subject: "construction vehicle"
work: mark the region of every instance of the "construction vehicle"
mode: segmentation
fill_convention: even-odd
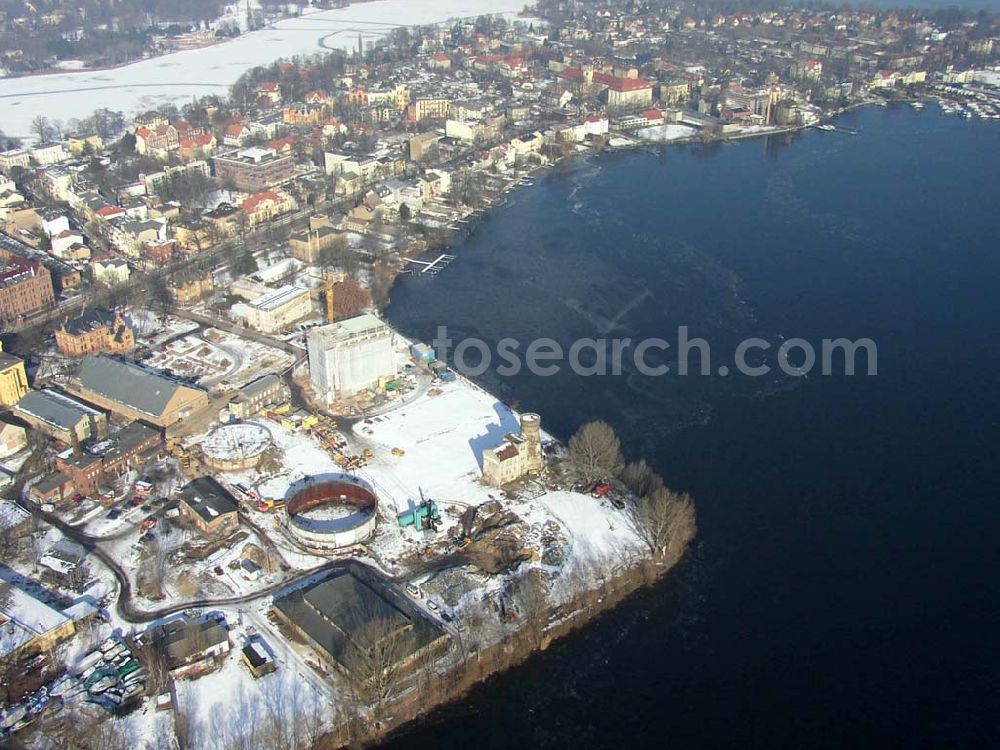
[[[144,533],[156,527],[157,525],[157,517],[151,516],[143,520],[139,528],[139,533]]]
[[[405,451],[400,448],[396,447],[391,450],[393,456],[395,456],[400,457],[405,455]]]
[[[374,457],[374,452],[370,449],[365,448],[367,449],[364,449],[363,454],[364,458],[369,459],[370,459]]]
[[[265,498],[260,500],[258,504],[258,511],[267,513],[276,510],[283,509],[286,505],[285,501],[280,499]]]

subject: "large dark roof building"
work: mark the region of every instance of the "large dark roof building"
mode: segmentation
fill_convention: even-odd
[[[185,385],[158,372],[121,360],[91,355],[83,361],[70,390],[86,400],[130,419],[147,421],[159,427],[167,427],[208,407],[208,397],[205,391],[197,387]]]
[[[379,582],[363,580],[352,572],[338,571],[334,576],[309,587],[296,590],[275,601],[275,610],[285,622],[330,658],[338,669],[349,673],[359,662],[355,654],[368,652],[388,638],[397,639],[395,647],[398,668],[408,666],[429,649],[443,647],[447,644],[447,636],[431,621],[425,617],[403,598],[394,597]]]

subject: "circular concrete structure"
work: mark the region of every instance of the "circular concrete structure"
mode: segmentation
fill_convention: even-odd
[[[265,426],[254,423],[237,423],[218,426],[198,444],[201,449],[203,462],[210,468],[223,472],[240,471],[256,467],[265,452],[274,442],[271,433]]]
[[[374,531],[376,523],[377,496],[365,482],[356,478],[344,477],[336,479],[313,482],[294,493],[289,499],[287,505],[288,529],[298,542],[308,549],[318,551],[332,551],[357,544],[369,538]]]

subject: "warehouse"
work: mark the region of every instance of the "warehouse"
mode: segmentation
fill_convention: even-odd
[[[142,420],[163,428],[195,414],[208,406],[208,394],[201,388],[184,385],[162,374],[128,362],[98,355],[86,357],[69,389],[80,397],[101,407],[132,420]]]
[[[420,614],[404,597],[392,597],[381,582],[363,580],[356,573],[339,570],[331,577],[306,588],[298,589],[275,601],[274,612],[298,634],[305,638],[338,669],[346,673],[363,669],[364,659],[360,654],[370,654],[376,645],[391,639],[396,642],[394,664],[385,667],[405,668],[431,652],[446,649],[448,642],[447,635],[434,623]]]
[[[14,414],[42,433],[67,445],[71,445],[92,438],[103,437],[107,430],[107,419],[104,413],[59,391],[50,388],[38,391],[30,391],[14,406]]]

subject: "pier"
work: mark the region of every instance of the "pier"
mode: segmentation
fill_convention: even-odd
[[[455,255],[445,254],[441,254],[432,261],[425,261],[409,258],[404,258],[408,262],[421,266],[423,267],[418,271],[422,274],[427,273],[434,275],[443,269],[455,259]]]

